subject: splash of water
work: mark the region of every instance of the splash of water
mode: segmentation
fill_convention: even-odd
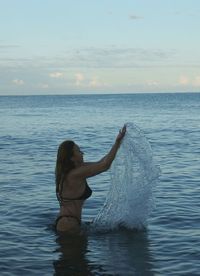
[[[122,226],[129,229],[142,229],[146,226],[149,215],[154,205],[153,189],[159,176],[160,168],[154,164],[152,153],[150,145],[142,131],[133,123],[127,123],[127,131],[116,157],[111,167],[111,184],[104,204],[95,218],[93,222],[93,228],[100,230],[109,230],[118,228]]]

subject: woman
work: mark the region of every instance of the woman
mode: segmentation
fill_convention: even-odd
[[[80,233],[81,218],[81,214],[84,201],[91,196],[92,192],[86,181],[87,178],[94,176],[108,170],[112,163],[120,146],[122,140],[125,135],[126,131],[126,125],[120,130],[115,142],[108,154],[99,161],[95,162],[86,163],[83,159],[83,154],[80,149],[79,146],[72,141],[64,141],[59,147],[57,157],[56,167],[55,171],[56,179],[56,189],[57,197],[60,203],[60,212],[58,217],[56,221],[56,230],[60,232],[64,231],[68,233]]]

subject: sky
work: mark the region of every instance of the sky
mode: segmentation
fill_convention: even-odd
[[[62,94],[90,94],[113,93],[186,92],[200,92],[200,0],[53,0],[0,0],[0,95],[31,95]]]

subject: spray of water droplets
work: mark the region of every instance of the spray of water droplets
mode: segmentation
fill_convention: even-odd
[[[92,229],[103,230],[110,230],[118,228],[122,226],[129,229],[142,229],[146,226],[149,215],[154,205],[153,189],[158,179],[160,171],[159,167],[154,164],[152,153],[150,145],[142,131],[133,123],[127,123],[127,131],[120,148],[114,161],[111,168],[111,184],[104,204],[95,218],[92,224]]]

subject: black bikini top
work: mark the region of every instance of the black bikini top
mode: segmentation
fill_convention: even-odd
[[[62,202],[73,200],[85,200],[91,196],[92,195],[92,191],[88,185],[86,181],[85,188],[85,189],[83,193],[80,197],[74,198],[69,198],[63,197],[61,196],[62,190],[61,188],[61,192],[57,194],[58,199],[61,203]]]

